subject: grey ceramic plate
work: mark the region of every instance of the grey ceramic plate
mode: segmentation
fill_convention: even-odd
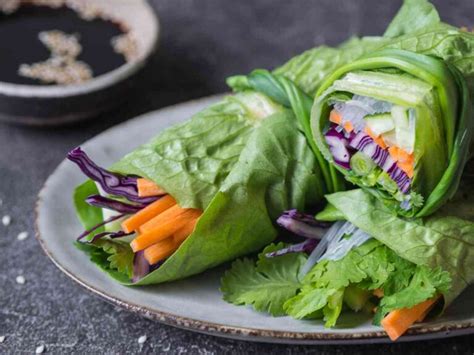
[[[352,328],[325,329],[319,321],[297,321],[288,317],[274,318],[255,312],[251,308],[233,306],[224,302],[219,291],[219,279],[225,267],[208,271],[198,276],[177,282],[144,288],[134,288],[121,286],[97,269],[72,243],[75,237],[81,233],[82,229],[75,216],[71,200],[73,188],[84,179],[78,169],[71,163],[63,161],[49,178],[40,193],[37,208],[37,236],[45,252],[60,269],[81,285],[105,299],[129,310],[171,325],[195,331],[220,336],[256,341],[291,343],[368,343],[389,341],[382,329],[372,326],[368,320]],[[135,119],[108,130],[82,145],[98,163],[106,166],[114,162],[141,143],[146,141],[170,125],[183,121],[199,110],[216,101],[220,97],[211,97],[160,110]],[[443,317],[431,322],[418,325],[409,331],[402,341],[435,338],[474,333],[474,289],[470,288],[460,297]]]

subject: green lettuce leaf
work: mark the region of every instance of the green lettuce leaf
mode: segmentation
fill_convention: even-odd
[[[456,216],[459,210],[464,214],[466,210],[465,204],[473,202],[456,200],[450,203],[440,212],[430,217],[423,219],[406,220],[393,214],[387,207],[372,195],[364,190],[359,189],[326,196],[329,202],[343,213],[346,219],[387,246],[402,258],[407,260],[417,265],[426,266],[430,271],[438,268],[449,273],[452,280],[452,287],[448,290],[443,287],[442,291],[447,305],[469,285],[474,281],[474,223]]]
[[[316,162],[303,134],[297,128],[297,122],[291,112],[283,111],[261,121],[250,135],[235,164],[221,186],[215,187],[217,191],[206,207],[193,233],[165,263],[134,285],[153,284],[183,278],[203,271],[214,266],[260,249],[277,237],[273,222],[282,211],[294,207],[302,209],[323,199],[316,188],[318,181],[315,171]],[[115,171],[125,174],[132,174],[147,169],[139,167],[141,163],[148,165],[147,159],[133,159],[133,153],[114,166]],[[156,176],[146,175],[162,186],[160,171]],[[213,142],[203,141],[201,145],[213,145]],[[119,282],[129,284],[120,277]],[[184,192],[179,191],[178,196],[183,196]],[[95,208],[79,205],[80,208]],[[154,148],[149,144],[149,150]]]
[[[427,0],[405,0],[402,6],[384,33],[384,37],[397,37],[431,26],[436,25],[440,23],[440,17],[435,7]]]
[[[113,240],[104,238],[92,244],[77,242],[75,244],[78,249],[83,251],[89,255],[91,261],[95,264],[102,270],[118,281],[124,283],[128,283],[132,276],[133,272],[133,263],[134,255],[128,243],[120,240]]]
[[[259,126],[264,119],[275,113],[284,111],[282,107],[264,96],[256,93],[244,93],[233,96],[229,96],[192,117],[191,119],[181,124],[173,126],[152,140],[132,152],[111,167],[113,171],[130,173],[152,180],[175,198],[182,207],[205,209],[213,198],[238,160],[241,152],[253,131]]]
[[[339,67],[348,63],[381,46],[381,37],[371,37],[359,38],[353,37],[336,48],[325,46],[320,46],[309,50],[293,58],[280,67],[274,70],[274,74],[283,76],[291,80],[300,88],[309,95],[313,97],[325,77]]]
[[[233,263],[231,268],[225,273],[221,281],[221,290],[224,300],[235,305],[252,305],[254,309],[260,312],[266,312],[274,316],[284,315],[283,305],[285,301],[294,296],[301,287],[301,283],[298,278],[299,270],[306,261],[306,257],[302,253],[288,254],[280,257],[270,258],[266,258],[266,253],[281,249],[285,246],[282,242],[276,245],[272,244],[266,247],[259,256],[257,263],[247,258],[237,260]]]
[[[85,202],[85,199],[90,196],[99,193],[96,185],[92,180],[88,180],[75,188],[73,195],[73,200],[76,210],[76,212],[81,223],[86,230],[92,228],[102,222],[103,218],[102,209],[98,208],[93,208]],[[97,233],[103,232],[105,228],[101,227],[102,228],[97,229]]]
[[[323,196],[318,196],[314,187],[318,182],[314,173],[315,159],[303,135],[296,128],[296,122],[293,116],[288,113],[275,115],[263,121],[250,138],[236,165],[199,220],[194,232],[166,262],[153,272],[142,279],[137,284],[148,284],[178,279],[201,272],[209,268],[260,249],[271,242],[277,233],[272,223],[281,212],[291,207],[303,208],[320,200]]]

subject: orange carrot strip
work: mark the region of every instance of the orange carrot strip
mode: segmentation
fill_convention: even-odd
[[[413,165],[414,163],[414,154],[412,153],[410,154],[402,149],[398,149],[398,153],[399,161],[403,163],[409,163]]]
[[[341,125],[342,121],[342,117],[336,110],[332,110],[330,113],[330,115],[329,120],[332,122],[336,124]],[[344,129],[348,132],[352,132],[353,130],[353,126],[351,122],[349,121],[348,121],[343,124]]]
[[[366,134],[370,136],[371,138],[375,140],[378,136],[367,126],[364,130]]]
[[[377,137],[375,140],[374,140],[376,144],[378,144],[382,149],[386,149],[388,146],[385,142],[382,136]]]
[[[160,214],[156,215],[151,219],[147,222],[140,226],[138,231],[141,233],[145,233],[154,229],[183,213],[187,210],[182,208],[177,204],[164,211]]]
[[[413,153],[411,154],[408,153],[402,149],[394,146],[393,146],[388,149],[389,153],[393,160],[397,162],[398,167],[402,170],[411,178],[414,176],[414,157]]]
[[[390,155],[395,162],[398,162],[399,158],[399,148],[395,146],[392,146],[388,148],[388,151]]]
[[[152,203],[124,221],[122,224],[122,228],[124,232],[129,233],[135,231],[143,224],[147,222],[153,218],[157,215],[168,209],[174,205],[176,205],[176,201],[169,194],[156,201]]]
[[[166,193],[163,189],[153,182],[147,179],[142,178],[138,178],[140,179],[137,179],[137,183],[138,193],[139,197],[143,197],[158,196],[166,194]]]
[[[201,213],[201,211],[193,209],[186,209],[184,212],[179,214],[153,229],[143,233],[135,238],[130,244],[131,248],[135,252],[145,249],[150,246],[160,241],[170,237],[176,232],[180,229],[191,220],[197,218]]]
[[[414,157],[413,153],[409,153],[398,147],[394,146],[393,146],[389,148],[389,152],[392,158],[397,161],[400,161],[404,163],[413,163],[414,161]]]
[[[421,303],[410,308],[406,308],[395,310],[391,312],[383,319],[381,323],[383,327],[392,341],[396,340],[407,331],[409,327],[415,323],[425,311],[433,305],[438,299],[438,296]]]
[[[334,123],[340,125],[342,121],[342,117],[336,110],[332,110],[330,113],[330,115],[329,120]]]
[[[373,295],[379,298],[385,297],[384,296],[384,291],[382,289],[378,288],[379,289],[374,289],[373,291]]]
[[[399,161],[398,163],[397,161],[397,166],[406,173],[409,178],[412,178],[414,175],[414,167],[412,163],[403,163]]]
[[[377,136],[369,127],[366,127],[364,131],[365,131],[365,133],[369,135],[375,142],[378,145],[383,149],[385,149],[388,147],[381,135]]]
[[[195,218],[187,223],[180,229],[170,237],[156,243],[152,245],[144,250],[144,255],[149,264],[152,265],[158,262],[174,253],[182,242],[192,233],[197,222],[199,218]]]
[[[175,244],[179,245],[193,232],[199,218],[195,218],[189,222],[175,233],[173,234],[173,238],[175,242]]]
[[[348,122],[345,122],[343,126],[345,130],[345,131],[349,133],[353,131],[353,126],[351,122],[350,121],[346,121]]]
[[[144,250],[144,256],[150,265],[156,264],[159,261],[171,255],[177,248],[173,238],[168,238],[152,245]]]

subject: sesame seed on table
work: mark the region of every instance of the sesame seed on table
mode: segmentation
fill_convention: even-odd
[[[344,354],[419,354],[472,354],[474,350],[474,336],[466,336],[415,343],[408,343],[341,346],[310,346],[249,343],[209,336],[175,328],[152,321],[107,303],[91,294],[59,271],[45,255],[34,237],[34,207],[37,194],[45,181],[69,150],[107,128],[143,113],[188,100],[226,91],[225,78],[231,74],[246,73],[255,68],[272,68],[304,50],[320,44],[336,45],[353,34],[371,35],[380,34],[399,6],[401,0],[304,0],[294,1],[272,0],[149,0],[160,16],[162,29],[159,49],[140,75],[139,85],[132,96],[125,99],[121,107],[86,122],[63,128],[36,129],[0,124],[0,219],[0,354],[65,354],[98,354],[155,353],[188,354],[256,353],[281,354],[331,353]],[[435,4],[449,23],[469,26],[474,13],[474,2],[470,0],[435,0]]]

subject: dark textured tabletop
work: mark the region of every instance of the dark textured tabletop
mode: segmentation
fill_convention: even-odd
[[[0,124],[0,197],[3,203],[0,207],[0,216],[8,214],[13,218],[8,228],[0,224],[0,342],[0,354],[33,353],[38,345],[45,344],[47,353],[108,354],[143,353],[201,354],[242,353],[331,353],[372,354],[383,353],[474,354],[474,338],[470,336],[403,344],[342,346],[293,346],[239,342],[194,333],[153,322],[106,303],[79,286],[58,270],[44,254],[34,237],[34,206],[37,194],[45,180],[70,149],[109,127],[145,112],[183,101],[225,91],[224,78],[234,73],[245,73],[256,67],[271,68],[306,49],[323,43],[335,45],[354,34],[380,35],[400,4],[400,0],[237,0],[152,0],[161,20],[162,30],[159,50],[142,73],[139,88],[118,109],[87,122],[64,128],[36,129]],[[436,0],[436,4],[447,21],[457,25],[474,24],[474,0]],[[30,234],[26,240],[19,241],[16,236],[24,230]],[[14,278],[21,273],[27,282],[19,285]],[[147,334],[147,342],[139,346],[137,338]]]

